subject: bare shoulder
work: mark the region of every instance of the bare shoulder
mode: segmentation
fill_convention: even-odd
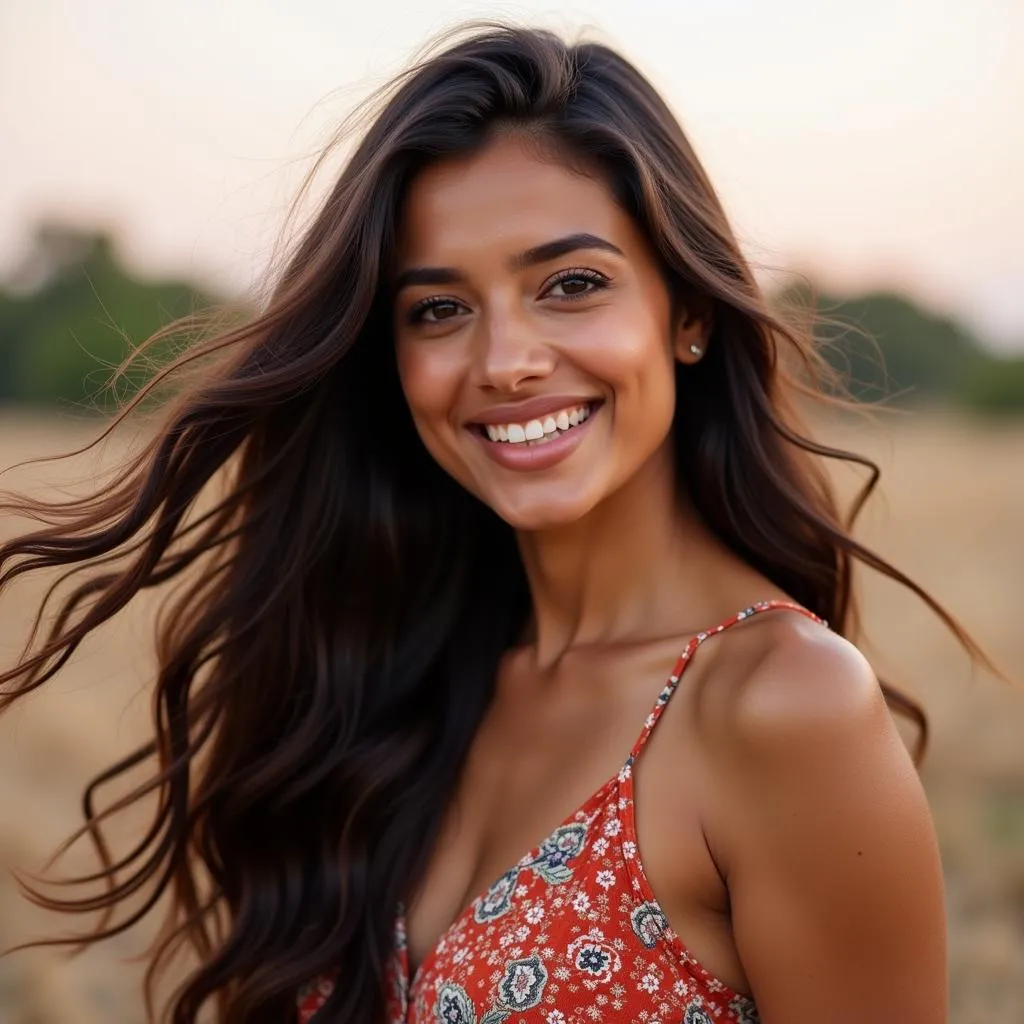
[[[759,819],[742,812],[752,805],[788,808],[801,822],[812,822],[801,810],[816,807],[839,817],[863,806],[866,822],[873,814],[879,828],[886,825],[886,810],[905,815],[912,804],[918,820],[928,817],[917,772],[893,721],[878,679],[868,661],[856,646],[828,628],[799,615],[778,615],[751,628],[745,656],[727,664],[724,658],[715,684],[714,713],[708,717],[705,756],[709,759],[722,832],[743,832],[748,840]],[[772,830],[776,821],[766,817],[764,827]]]
[[[724,731],[718,738],[755,756],[772,756],[773,751],[791,750],[794,741],[835,743],[838,734],[850,735],[878,728],[888,717],[880,684],[868,661],[856,646],[826,627],[797,614],[777,614],[751,624],[749,649],[743,663],[721,673],[718,726]]]
[[[929,810],[917,772],[894,724],[871,666],[854,644],[810,620],[779,614],[774,622],[752,623],[744,651],[732,661],[722,660],[706,735],[714,741],[704,744],[708,784],[706,832],[709,846],[728,885],[735,942],[765,1021],[944,1020],[945,977],[944,914],[941,867]],[[879,980],[867,991],[862,983],[865,975]]]

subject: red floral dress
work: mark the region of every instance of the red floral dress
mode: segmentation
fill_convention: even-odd
[[[624,765],[584,803],[468,906],[444,933],[410,979],[403,906],[397,907],[394,950],[390,961],[387,998],[389,1024],[685,1024],[756,1024],[759,1018],[754,1003],[711,975],[689,953],[661,910],[642,867],[634,820],[633,766],[697,648],[710,637],[757,613],[786,608],[828,625],[808,610],[787,601],[760,602],[692,638],[677,662]],[[333,979],[325,977],[306,987],[298,996],[299,1023],[312,1022],[333,988]]]

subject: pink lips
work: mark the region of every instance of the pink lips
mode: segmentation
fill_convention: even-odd
[[[525,423],[530,420],[540,418],[548,414],[585,405],[596,406],[600,400],[593,396],[567,395],[538,396],[538,397],[518,402],[491,406],[472,418],[469,422],[475,424],[490,424]]]
[[[577,448],[586,435],[595,417],[600,414],[604,405],[592,404],[589,416],[583,423],[542,443],[514,443],[490,441],[482,430],[475,428],[470,431],[494,461],[505,468],[520,471],[537,471],[549,468],[564,460]],[[516,406],[496,407],[496,413],[503,418],[477,419],[477,423],[491,423],[522,422],[519,417],[535,418],[565,408],[565,404],[551,404],[550,400],[543,407],[538,400],[536,408],[528,403],[522,403]],[[511,416],[508,411],[513,409],[517,415]],[[572,405],[573,399],[568,399],[568,404]],[[577,404],[585,404],[585,398]]]

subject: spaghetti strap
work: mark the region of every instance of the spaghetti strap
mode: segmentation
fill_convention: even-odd
[[[794,602],[782,600],[769,600],[756,603],[736,613],[717,625],[694,635],[678,659],[666,684],[659,695],[653,708],[646,720],[642,730],[631,750],[625,766],[631,767],[638,757],[677,686],[692,656],[705,640],[759,613],[776,610],[787,610],[799,613],[828,628],[827,622],[803,606]]]
[[[694,651],[708,638],[764,610],[789,609],[823,622],[803,607],[787,601],[765,601],[747,608],[689,640],[626,762],[613,776],[461,911],[411,971],[404,903],[396,906],[393,950],[387,965],[387,1021],[391,1024],[426,1024],[430,1021],[505,1021],[515,1005],[525,1011],[543,1005],[546,1009],[516,1019],[533,1021],[546,1014],[548,1020],[608,1019],[602,991],[617,970],[643,981],[622,990],[613,1015],[615,1020],[667,1020],[740,1024],[758,1019],[753,1001],[707,971],[671,928],[645,873],[636,827],[633,764],[677,685]],[[298,994],[299,1021],[312,1023],[335,987],[336,973],[315,978]],[[547,979],[566,969],[566,956],[584,985],[547,986]],[[579,921],[587,914],[601,917],[601,928],[584,933]]]

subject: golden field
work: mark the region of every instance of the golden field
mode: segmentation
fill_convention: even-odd
[[[894,584],[865,573],[861,580],[865,632],[859,641],[882,677],[915,695],[929,712],[934,738],[922,772],[942,844],[948,886],[953,1021],[957,1024],[1024,1021],[1024,620],[1024,424],[981,424],[934,412],[883,417],[876,424],[840,419],[821,425],[824,439],[873,457],[883,468],[882,487],[862,517],[857,535],[928,589],[960,620],[1016,683],[1012,687],[971,669],[969,661],[935,617],[917,599]],[[54,683],[0,719],[0,865],[35,871],[78,822],[83,782],[140,742],[147,728],[151,606],[140,605],[88,643]],[[139,966],[125,960],[142,948],[149,933],[144,927],[69,961],[50,952],[19,953],[0,960],[0,1024],[134,1024],[142,1021]],[[79,446],[97,431],[95,423],[0,412],[0,467]],[[6,948],[35,934],[64,934],[77,923],[48,918],[20,899],[6,871],[0,881],[0,947]],[[45,580],[31,580],[0,599],[0,665],[13,665]],[[0,475],[0,491],[95,477],[101,463],[91,454],[80,461],[22,468]],[[67,868],[91,866],[85,849],[68,859]],[[130,838],[132,824],[124,823],[114,833]],[[0,534],[9,534],[16,524],[0,521]]]

